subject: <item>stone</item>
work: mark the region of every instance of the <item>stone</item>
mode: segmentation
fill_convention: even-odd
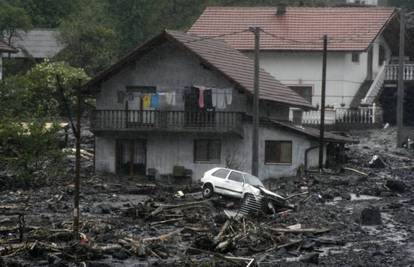
[[[365,208],[361,211],[360,220],[361,224],[364,225],[370,225],[368,226],[376,225],[380,225],[382,224],[382,220],[380,210],[376,207],[371,206],[366,208]]]
[[[407,187],[407,185],[403,182],[398,180],[390,179],[388,180],[387,180],[385,185],[392,191],[395,192],[400,193],[404,193],[406,191]]]

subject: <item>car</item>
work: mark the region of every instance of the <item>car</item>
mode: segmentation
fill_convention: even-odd
[[[268,200],[266,205],[273,210],[273,205],[284,207],[292,208],[292,206],[288,204],[284,197],[265,188],[265,187],[259,178],[248,173],[232,169],[220,167],[216,167],[205,172],[201,179],[202,187],[202,193],[204,198],[210,198],[214,193],[221,195],[242,199],[246,199],[249,197],[253,196],[256,200],[264,198]]]

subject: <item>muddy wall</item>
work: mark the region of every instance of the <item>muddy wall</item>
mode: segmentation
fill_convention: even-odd
[[[243,137],[231,135],[221,135],[180,133],[118,133],[115,138],[112,134],[96,136],[96,170],[99,172],[115,172],[115,160],[116,138],[121,139],[142,139],[146,140],[146,168],[155,168],[159,174],[171,174],[174,166],[182,166],[193,171],[193,180],[199,180],[204,172],[214,167],[227,167],[241,170],[251,172],[252,130],[251,124],[244,124]],[[260,178],[265,179],[271,177],[278,177],[295,175],[298,167],[304,163],[305,159],[305,150],[316,144],[304,136],[290,131],[283,130],[273,127],[261,127],[259,134],[259,174]],[[284,141],[292,141],[292,163],[286,164],[265,164],[265,140]],[[215,163],[199,163],[194,161],[194,139],[217,139],[221,140],[221,146],[220,161]],[[318,162],[318,149],[310,151],[308,158],[309,166],[316,166]]]

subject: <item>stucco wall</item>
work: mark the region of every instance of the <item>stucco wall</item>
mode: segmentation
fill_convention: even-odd
[[[283,83],[289,86],[299,85],[304,86],[312,86],[313,90],[312,105],[320,105],[322,72],[322,52],[289,52],[261,51],[260,61],[261,67],[267,71]],[[352,53],[348,52],[328,52],[327,65],[326,105],[332,105],[339,107],[343,104],[348,107],[359,88],[367,76],[367,70],[368,52],[361,52],[359,62],[352,62]],[[380,35],[373,44],[373,72],[374,78],[380,67],[378,64],[379,44],[383,44],[386,49],[387,59],[391,56],[388,46]],[[250,52],[245,54],[252,57]]]
[[[189,52],[177,47],[169,42],[160,47],[150,52],[131,65],[127,66],[120,72],[113,76],[102,84],[100,93],[97,94],[96,101],[96,105],[97,109],[124,109],[126,104],[117,102],[117,92],[122,91],[126,92],[126,86],[153,86],[157,87],[157,91],[177,91],[177,105],[168,110],[184,110],[183,89],[193,85],[201,85],[209,87],[222,88],[233,88],[233,100],[231,105],[227,105],[223,111],[250,111],[251,97],[233,84],[218,72],[207,68],[203,66],[198,58]],[[264,112],[271,113],[273,117],[288,120],[288,106],[272,103]]]
[[[200,179],[204,172],[214,167],[221,166],[225,166],[249,172],[251,171],[252,131],[251,124],[246,124],[244,128],[244,138],[226,135],[222,136],[215,135],[154,133],[145,134],[141,133],[120,133],[115,137],[112,135],[104,135],[96,138],[96,171],[115,172],[115,138],[123,139],[128,138],[145,139],[147,144],[146,150],[147,150],[146,158],[147,168],[156,168],[160,174],[167,174],[171,173],[174,166],[179,165],[193,170],[193,179],[196,180]],[[314,145],[307,137],[288,131],[286,131],[272,127],[261,127],[259,133],[259,174],[260,178],[265,179],[271,177],[277,177],[295,175],[298,167],[304,163],[305,150]],[[194,163],[194,139],[206,139],[204,138],[220,139],[222,144],[221,149],[221,162],[212,164],[200,163]],[[285,141],[292,141],[292,164],[264,164],[264,148],[266,140]],[[317,149],[308,154],[309,166],[317,166],[318,151]]]

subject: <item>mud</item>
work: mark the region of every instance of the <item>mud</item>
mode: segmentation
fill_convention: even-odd
[[[225,266],[289,266],[323,265],[328,266],[405,266],[414,264],[414,198],[413,189],[414,159],[412,150],[395,148],[395,129],[385,129],[351,133],[360,138],[360,143],[347,147],[348,162],[345,166],[368,175],[349,170],[338,172],[328,170],[322,174],[314,172],[302,177],[288,177],[280,179],[270,179],[265,182],[268,188],[286,196],[307,192],[289,200],[298,207],[294,210],[279,210],[276,215],[268,214],[249,215],[237,220],[229,218],[228,214],[237,214],[240,201],[216,197],[210,200],[203,200],[196,185],[163,185],[141,178],[121,178],[116,176],[83,174],[81,200],[81,241],[72,240],[71,223],[73,188],[71,177],[58,180],[50,179],[48,186],[26,190],[3,190],[0,195],[0,266]],[[361,214],[366,208],[373,208],[380,213],[381,225],[362,225]],[[19,241],[18,217],[13,212],[24,212],[25,228],[23,242]],[[384,168],[372,168],[369,163],[374,155],[378,155],[384,163]],[[177,190],[184,191],[184,197],[175,197]]]

